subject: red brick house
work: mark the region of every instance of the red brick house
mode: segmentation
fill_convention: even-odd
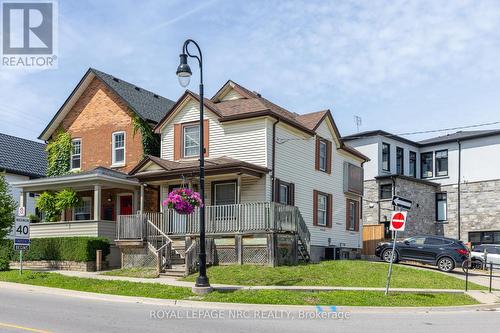
[[[32,226],[32,237],[63,236],[105,236],[114,241],[117,215],[131,214],[144,206],[153,210],[159,209],[159,191],[155,186],[142,187],[136,179],[128,177],[127,173],[144,158],[145,150],[141,131],[134,131],[134,123],[138,122],[152,129],[169,111],[175,102],[142,88],[90,67],[83,77],[40,135],[39,139],[50,142],[62,131],[70,134],[72,141],[72,148],[70,162],[70,171],[67,175],[43,178],[16,183],[17,187],[21,188],[21,196],[28,192],[39,193],[46,191],[56,191],[66,188],[74,189],[82,199],[83,206],[62,213],[61,222],[37,224]]]

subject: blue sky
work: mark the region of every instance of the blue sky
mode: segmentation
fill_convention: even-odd
[[[68,96],[88,67],[92,66],[174,100],[183,92],[175,76],[180,47],[187,37],[198,41],[204,51],[206,95],[212,96],[229,78],[294,112],[303,113],[331,108],[342,136],[356,132],[354,114],[363,118],[361,130],[382,129],[395,133],[400,133],[500,121],[500,1],[494,1],[253,1],[181,1],[83,1],[59,1],[59,69],[39,72],[6,71],[0,68],[0,132],[35,139]],[[197,71],[190,89],[197,90]],[[429,137],[420,135],[408,137],[414,139]]]

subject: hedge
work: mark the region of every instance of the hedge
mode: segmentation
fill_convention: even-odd
[[[96,261],[96,250],[102,250],[102,255],[104,259],[110,252],[110,244],[108,238],[94,237],[58,237],[56,238],[36,238],[31,240],[30,250],[23,253],[23,260],[30,261],[53,260],[63,260],[81,262]],[[4,258],[10,261],[15,261],[19,260],[19,251],[14,251],[12,240],[0,240],[0,259]]]
[[[9,261],[3,258],[0,258],[0,271],[5,271],[9,270]]]

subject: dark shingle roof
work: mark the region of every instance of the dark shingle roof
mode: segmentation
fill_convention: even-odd
[[[6,171],[12,173],[34,177],[44,177],[46,173],[47,163],[47,156],[45,150],[45,144],[20,138],[0,133],[0,171]]]
[[[135,112],[143,119],[157,123],[162,119],[175,103],[175,102],[132,84],[101,71],[91,68],[90,70],[121,97],[132,109]]]
[[[453,133],[424,140],[417,142],[421,145],[429,145],[442,143],[451,142],[459,140],[465,140],[483,137],[495,135],[500,135],[500,129],[494,130],[487,130],[465,131],[460,131]]]

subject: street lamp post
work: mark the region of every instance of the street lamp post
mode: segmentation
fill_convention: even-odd
[[[204,156],[205,152],[204,147],[204,108],[203,63],[201,50],[198,44],[192,39],[189,39],[184,42],[181,55],[180,53],[180,63],[177,69],[176,73],[178,77],[180,85],[184,87],[188,86],[192,75],[191,70],[187,62],[188,57],[194,58],[198,60],[200,72],[200,83],[199,87],[200,107],[200,126],[199,140],[200,144],[199,157],[199,162],[200,194],[202,200],[202,204],[199,210],[200,214],[199,218],[200,224],[200,242],[199,265],[199,275],[196,280],[195,287],[202,293],[210,290],[209,280],[206,274],[206,261],[205,238],[205,169]],[[194,44],[198,51],[198,55],[194,55],[190,53],[188,48],[189,44]]]

